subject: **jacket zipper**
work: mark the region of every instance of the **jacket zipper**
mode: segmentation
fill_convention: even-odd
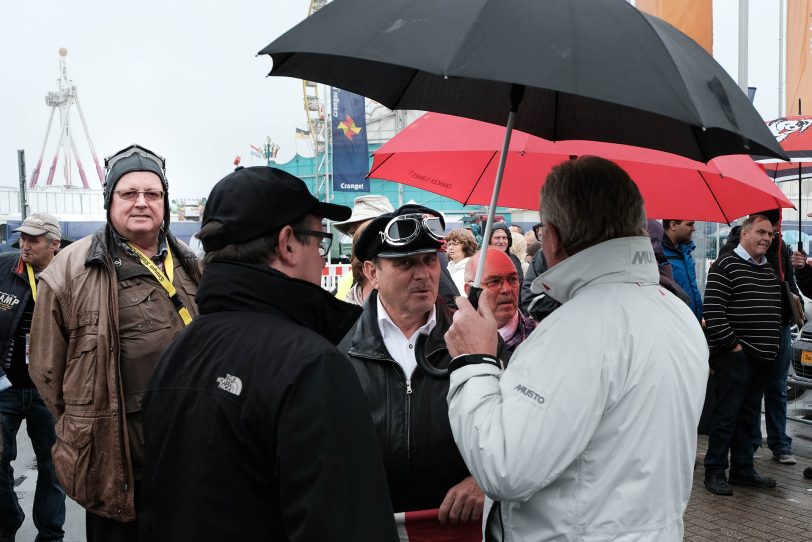
[[[115,271],[108,266],[108,271],[110,275],[111,284],[109,305],[115,308],[115,318],[110,320],[111,332],[111,337],[115,337],[115,346],[111,345],[111,351],[115,349],[116,355],[116,361],[114,369],[116,376],[116,384],[119,396],[117,403],[117,411],[119,422],[119,442],[122,460],[122,472],[123,478],[122,491],[127,492],[129,489],[129,483],[127,459],[127,451],[125,445],[124,431],[127,431],[126,420],[121,402],[123,398],[123,385],[121,381],[120,366],[120,344],[118,336],[118,306],[117,308],[118,286]]]
[[[411,465],[411,456],[410,451],[411,447],[410,436],[410,410],[411,395],[413,391],[411,385],[411,379],[407,378],[405,384],[405,390],[406,394],[405,401],[406,402],[405,409],[406,440],[407,464]]]

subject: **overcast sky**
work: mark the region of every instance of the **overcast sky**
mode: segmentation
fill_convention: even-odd
[[[216,181],[233,169],[233,157],[241,155],[245,166],[250,164],[249,144],[260,144],[270,135],[281,147],[279,159],[285,162],[295,151],[294,128],[306,126],[300,81],[265,77],[271,66],[270,57],[254,57],[256,52],[307,15],[309,0],[248,0],[180,2],[143,0],[137,2],[40,0],[4,2],[0,11],[0,123],[0,186],[14,186],[18,183],[17,149],[25,149],[29,177],[39,156],[50,111],[43,100],[46,92],[56,90],[60,46],[68,49],[67,72],[78,88],[80,101],[99,159],[135,141],[167,157],[167,171],[172,197],[205,196]],[[750,85],[758,87],[755,104],[766,120],[778,115],[778,17],[780,0],[750,0]],[[738,0],[715,0],[714,46],[717,58],[736,80]],[[78,118],[74,118],[73,131],[92,187],[99,188]],[[58,137],[55,120],[44,161],[50,163]],[[47,163],[39,177],[42,185],[47,174]],[[76,172],[73,183],[81,185]]]

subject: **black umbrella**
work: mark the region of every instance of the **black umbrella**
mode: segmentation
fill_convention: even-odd
[[[783,159],[785,155],[746,96],[712,57],[685,35],[658,18],[640,12],[623,0],[334,0],[259,52],[273,57],[272,75],[293,77],[325,83],[372,98],[391,109],[431,110],[506,125],[505,149],[513,127],[550,140],[578,139],[614,142],[663,150],[704,162],[723,154],[763,154]],[[489,237],[506,154],[502,152],[484,238]],[[479,285],[486,251],[482,251],[474,285]]]
[[[639,11],[624,0],[335,0],[259,51],[274,58],[270,75],[295,77],[330,84],[371,98],[392,109],[431,110],[505,125],[511,106],[511,96],[524,90],[514,128],[551,140],[579,139],[623,143],[671,152],[704,162],[722,154],[762,154],[785,159],[785,155],[746,96],[717,62],[692,40],[662,20]]]

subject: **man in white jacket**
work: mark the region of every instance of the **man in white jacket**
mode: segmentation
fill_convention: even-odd
[[[487,495],[485,541],[681,541],[683,536],[683,514],[690,495],[696,448],[696,429],[703,402],[708,370],[708,351],[700,326],[688,306],[658,285],[658,270],[647,232],[642,196],[627,174],[613,163],[594,157],[583,157],[560,164],[550,174],[541,192],[542,247],[551,268],[532,283],[534,292],[543,292],[562,303],[516,350],[506,370],[496,356],[496,323],[485,298],[476,312],[464,298],[445,337],[452,359],[448,403],[452,432],[470,470]]]

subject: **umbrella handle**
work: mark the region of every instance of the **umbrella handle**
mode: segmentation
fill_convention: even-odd
[[[482,292],[482,287],[470,286],[468,294],[468,300],[471,304],[475,310],[478,309],[478,303],[480,296]]]

